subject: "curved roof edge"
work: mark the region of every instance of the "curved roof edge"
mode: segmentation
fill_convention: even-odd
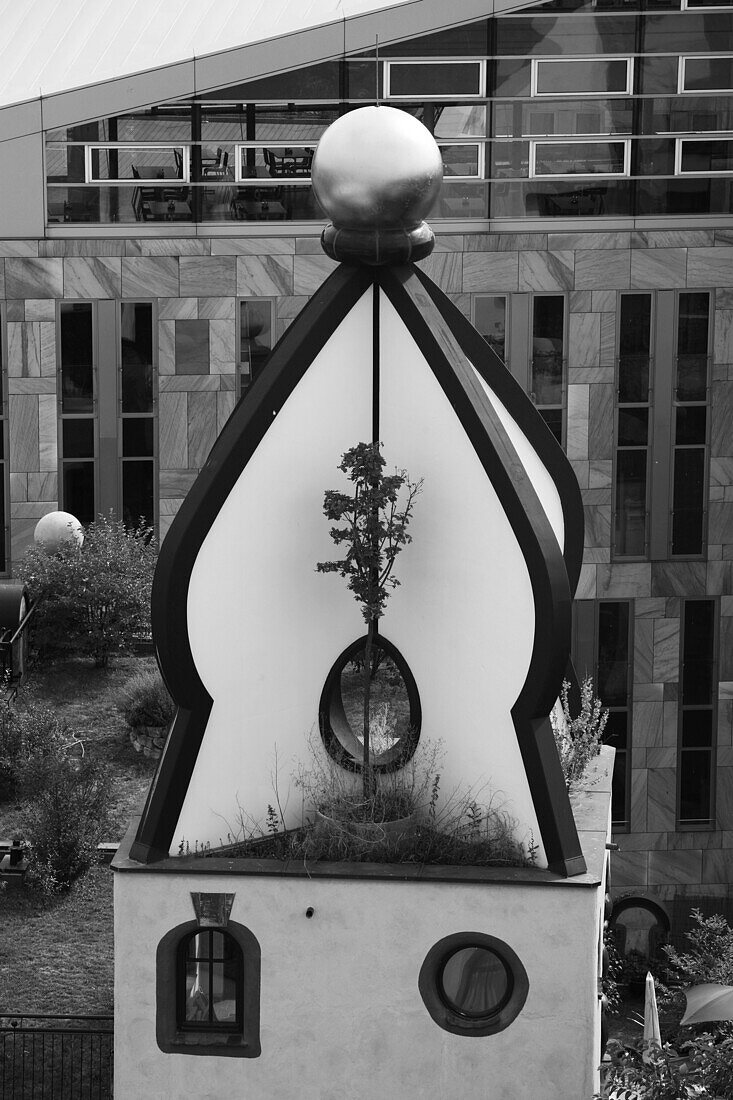
[[[173,7],[171,0],[33,0],[30,5],[4,6],[10,22],[0,54],[0,141],[137,109],[333,59],[373,47],[378,35],[380,46],[531,5],[515,0],[459,0],[447,9],[444,0],[320,0],[296,5],[290,0],[265,0],[245,6],[235,0],[185,0]]]

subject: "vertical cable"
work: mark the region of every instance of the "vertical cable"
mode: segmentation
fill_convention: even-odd
[[[379,418],[380,388],[380,301],[378,280],[374,279],[373,288],[373,300],[372,321],[373,343],[372,386],[372,442],[378,442],[380,429]]]

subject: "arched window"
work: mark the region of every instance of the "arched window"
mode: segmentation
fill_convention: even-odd
[[[156,957],[156,1037],[159,1048],[165,1052],[195,1055],[257,1058],[260,1054],[260,982],[261,952],[257,939],[249,929],[231,919],[224,925],[207,926],[205,922],[193,920],[173,928],[159,942]]]
[[[177,972],[177,1023],[180,1028],[201,1031],[209,1029],[217,1031],[241,1031],[243,1018],[244,964],[242,950],[234,938],[222,929],[199,929],[184,937],[178,945]]]

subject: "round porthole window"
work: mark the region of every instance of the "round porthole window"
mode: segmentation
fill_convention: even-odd
[[[421,709],[416,683],[406,662],[395,646],[379,635],[372,649],[369,671],[370,683],[370,751],[372,766],[379,771],[399,769],[413,754],[418,742],[421,724]],[[363,719],[365,638],[361,638],[343,651],[330,670],[323,689],[319,706],[319,726],[326,749],[339,764],[355,772],[361,769],[363,757]]]
[[[420,972],[418,984],[423,1001],[433,1020],[445,1030],[457,1034],[483,1036],[496,1033],[506,1028],[521,1011],[529,991],[529,983],[525,969],[516,953],[503,941],[483,933],[465,932],[449,936],[435,944],[426,957]]]

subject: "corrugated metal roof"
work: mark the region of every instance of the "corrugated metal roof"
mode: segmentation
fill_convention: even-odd
[[[224,51],[404,4],[406,0],[0,0],[0,105],[8,105]]]

